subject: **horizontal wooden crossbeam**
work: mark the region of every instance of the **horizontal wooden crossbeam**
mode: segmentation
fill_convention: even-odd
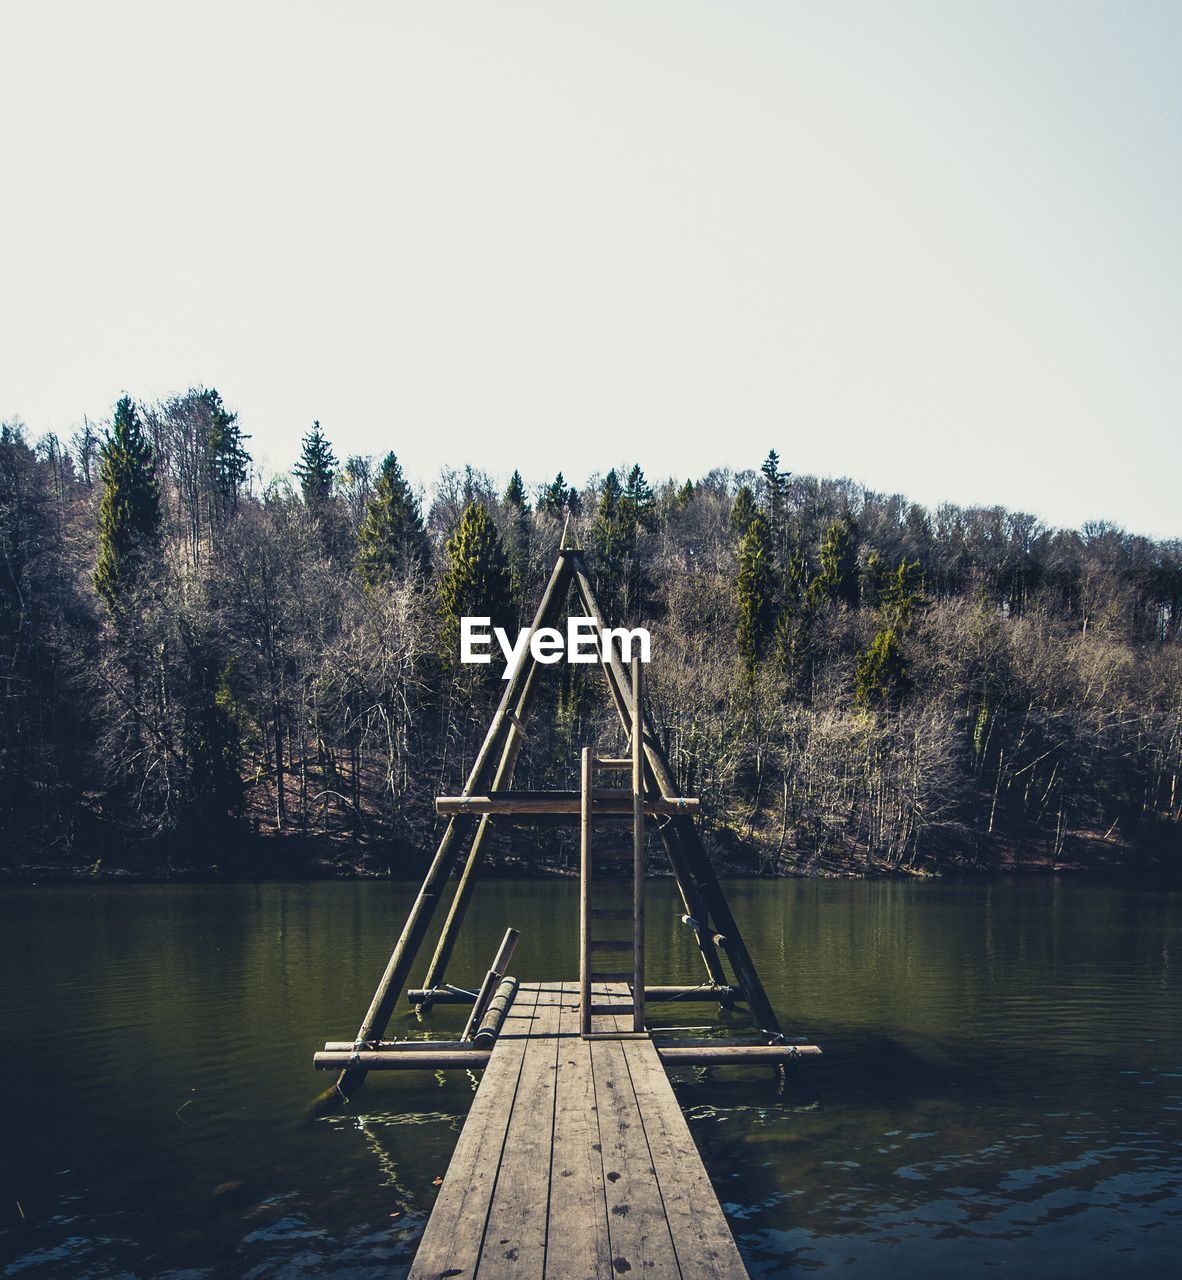
[[[582,798],[577,790],[544,792],[507,790],[467,796],[438,796],[435,801],[436,812],[442,816],[454,816],[459,814],[550,815],[578,815]],[[597,788],[592,795],[594,816],[632,816],[632,792],[611,788]],[[698,813],[700,809],[700,799],[695,797],[649,795],[644,798],[645,814],[651,816]]]
[[[743,995],[739,987],[722,985],[714,986],[708,985],[696,986],[666,985],[646,986],[645,993],[646,1003],[676,1002],[688,1004],[724,1002],[731,1003],[743,1001]],[[410,1004],[421,1004],[429,997],[434,1004],[473,1004],[476,994],[456,989],[442,988],[430,993],[425,989],[411,989],[406,993]],[[621,918],[631,918],[631,911],[624,910]]]
[[[761,1064],[784,1064],[800,1058],[820,1056],[822,1051],[817,1045],[734,1045],[720,1044],[713,1046],[659,1046],[657,1051],[662,1063],[668,1067],[691,1066]]]
[[[337,1070],[357,1067],[367,1070],[397,1070],[480,1069],[487,1065],[493,1050],[473,1050],[441,1049],[435,1050],[394,1051],[387,1050],[365,1051],[355,1054],[348,1051],[321,1052],[313,1056],[316,1069]],[[719,1044],[708,1046],[657,1046],[657,1053],[662,1064],[670,1067],[789,1063],[797,1059],[820,1056],[823,1051],[816,1045],[735,1045]],[[604,1033],[604,1038],[622,1039],[621,1033]]]

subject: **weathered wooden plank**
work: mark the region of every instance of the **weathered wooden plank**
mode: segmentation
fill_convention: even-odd
[[[611,1280],[632,1270],[656,1280],[746,1280],[744,1267],[652,1042],[644,1039],[583,1040],[578,983],[523,983],[492,1054],[410,1274],[412,1280],[510,1280],[527,1276],[555,1280]],[[593,994],[600,1002],[620,1003],[620,1012],[594,1016],[593,1033],[633,1035],[627,984],[596,984]]]
[[[535,1014],[526,1045],[519,1083],[488,1215],[477,1273],[494,1276],[499,1280],[521,1280],[542,1275],[546,1250],[548,1210],[542,1195],[549,1182],[554,1125],[557,1066],[561,1041],[558,1035],[563,998],[562,983],[549,983],[539,986]]]
[[[560,1043],[552,1158],[549,1186],[549,1226],[544,1275],[546,1280],[586,1280],[613,1275],[596,1102],[589,1044],[580,1038],[579,991],[577,983],[568,983],[560,1023]]]
[[[628,1041],[622,1045],[661,1193],[673,1245],[682,1276],[704,1280],[734,1280],[747,1274],[733,1237],[667,1077],[650,1042]]]
[[[443,1277],[474,1277],[516,1094],[528,1039],[502,1038],[491,1053],[488,1066],[475,1096],[407,1280],[439,1280]],[[531,1028],[538,995],[537,986],[521,986],[505,1023],[518,1030]]]
[[[589,1043],[599,1124],[612,1265],[615,1274],[635,1273],[659,1280],[681,1279],[659,1186],[648,1145],[622,1042],[595,1040]],[[596,1020],[595,1030],[630,1030],[631,1015],[610,1014]],[[603,993],[617,997],[627,993],[621,983],[603,989]]]

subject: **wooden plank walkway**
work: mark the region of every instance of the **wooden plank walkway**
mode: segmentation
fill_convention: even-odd
[[[522,983],[486,1068],[410,1272],[410,1280],[511,1280],[608,1280],[632,1273],[654,1280],[746,1280],[747,1273],[654,1045],[647,1039],[585,1040],[580,1037],[578,982]],[[630,1030],[630,1015],[612,1013],[595,1016],[594,1031]],[[595,984],[596,1000],[629,998],[624,984]]]

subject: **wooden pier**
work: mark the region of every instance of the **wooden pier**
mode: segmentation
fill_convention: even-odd
[[[589,1280],[633,1274],[656,1278],[737,1280],[747,1273],[656,1050],[649,1038],[585,1039],[580,1035],[579,983],[575,982],[522,983],[489,1060],[410,1273],[411,1280],[451,1278]],[[631,1004],[628,1013],[595,1014],[595,1031],[631,1032]],[[631,998],[625,984],[597,984],[593,995],[607,1005]]]
[[[630,670],[608,643],[601,656],[602,668],[627,744],[626,756],[583,747],[578,791],[516,792],[511,783],[535,689],[538,662],[524,660],[512,673],[461,795],[437,797],[436,810],[448,820],[433,861],[354,1040],[328,1042],[313,1060],[318,1068],[340,1072],[331,1096],[346,1102],[370,1071],[461,1068],[484,1072],[410,1274],[412,1280],[611,1280],[632,1272],[657,1280],[738,1280],[747,1274],[665,1072],[665,1066],[768,1064],[778,1068],[821,1052],[815,1045],[793,1044],[784,1036],[695,826],[698,798],[678,794],[672,769],[645,708],[643,665],[633,655]],[[507,974],[518,932],[510,927],[478,993],[446,985],[443,977],[473,890],[491,822],[572,820],[580,826],[579,981],[520,982]],[[706,972],[699,986],[648,987],[645,978],[645,890],[647,821],[654,819]],[[420,1014],[436,1003],[472,1002],[472,1012],[460,1041],[383,1039],[397,1000],[466,840],[469,852],[424,982],[407,993]],[[647,1004],[670,1001],[744,1008],[751,1024],[746,1039],[653,1041],[677,1030],[648,1024]],[[552,624],[569,591],[576,589],[586,613],[604,633],[601,613],[579,549],[568,542],[569,521],[553,573],[534,618],[533,632]],[[630,818],[631,841],[605,847],[594,834]],[[596,773],[626,775],[627,787],[597,786]],[[720,951],[729,959],[734,981],[724,971]]]

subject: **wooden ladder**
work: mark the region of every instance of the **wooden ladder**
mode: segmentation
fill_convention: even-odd
[[[622,758],[595,757],[589,747],[582,750],[580,804],[581,852],[580,967],[581,1034],[585,1039],[645,1035],[644,903],[645,820],[642,667],[638,656],[632,657],[632,690],[630,756]],[[631,773],[631,789],[613,789],[632,798],[632,843],[629,851],[593,849],[592,832],[597,803],[609,798],[610,789],[594,789],[595,770]],[[594,983],[626,981],[631,983],[632,1031],[592,1032]],[[632,909],[594,906],[594,887],[598,879],[596,863],[631,863]],[[632,919],[631,937],[593,937],[593,924],[600,921],[624,921]],[[599,955],[632,951],[631,969],[594,969],[594,964]],[[624,1011],[613,1005],[611,1011]]]

